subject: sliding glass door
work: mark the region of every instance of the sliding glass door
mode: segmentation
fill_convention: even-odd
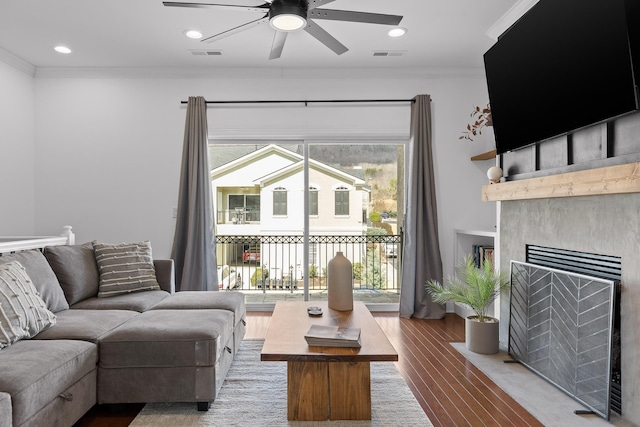
[[[354,275],[354,298],[372,304],[396,305],[399,299],[404,183],[404,155],[405,141],[375,141],[321,142],[305,141],[261,142],[215,141],[210,144],[210,162],[217,242],[218,272],[222,289],[240,291],[246,294],[248,304],[269,305],[278,300],[325,300],[327,296],[326,270],[328,261],[340,250],[352,262]]]

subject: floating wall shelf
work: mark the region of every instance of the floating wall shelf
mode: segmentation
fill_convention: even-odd
[[[494,159],[496,156],[496,150],[492,150],[472,157],[471,158],[472,161],[480,161]]]

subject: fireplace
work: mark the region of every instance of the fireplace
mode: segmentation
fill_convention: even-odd
[[[511,260],[540,264],[538,260],[530,259],[527,255],[527,246],[558,248],[572,251],[601,254],[619,259],[621,268],[620,273],[621,278],[619,307],[620,343],[621,354],[619,359],[620,371],[625,374],[621,385],[616,383],[616,377],[612,378],[613,387],[620,386],[622,418],[640,426],[640,405],[634,404],[640,394],[640,343],[640,334],[636,333],[640,320],[640,243],[640,193],[501,201],[499,209],[499,219],[498,238],[500,271],[509,272]],[[504,295],[500,302],[500,319],[510,319],[510,295]],[[509,322],[500,322],[501,348],[506,349],[509,343]]]
[[[620,377],[619,301],[620,258],[616,257],[528,245],[526,250],[527,260],[537,263],[511,261],[511,291],[508,353],[515,359],[597,414],[609,420],[611,411],[621,414]]]

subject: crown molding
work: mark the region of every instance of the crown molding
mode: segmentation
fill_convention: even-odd
[[[0,47],[0,60],[6,64],[32,77],[34,77],[36,73],[36,67],[32,64],[28,62],[14,54]]]
[[[35,72],[35,78],[182,78],[241,78],[282,79],[386,79],[409,78],[421,79],[428,78],[432,79],[443,78],[484,78],[484,70],[480,68],[347,68],[208,68],[201,67],[181,68],[143,67],[36,67]]]
[[[520,0],[515,4],[491,27],[487,30],[486,35],[492,39],[497,40],[499,36],[507,30],[540,0]]]

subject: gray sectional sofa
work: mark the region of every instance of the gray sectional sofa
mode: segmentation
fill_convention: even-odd
[[[243,294],[232,292],[175,292],[173,260],[153,260],[154,285],[148,290],[140,290],[105,296],[102,279],[93,248],[86,245],[48,247],[0,256],[0,264],[20,262],[46,306],[55,316],[55,324],[43,330],[30,339],[20,339],[0,350],[0,427],[44,426],[70,426],[95,404],[108,404],[154,402],[195,402],[200,410],[207,410],[216,397],[245,332],[245,303]]]

